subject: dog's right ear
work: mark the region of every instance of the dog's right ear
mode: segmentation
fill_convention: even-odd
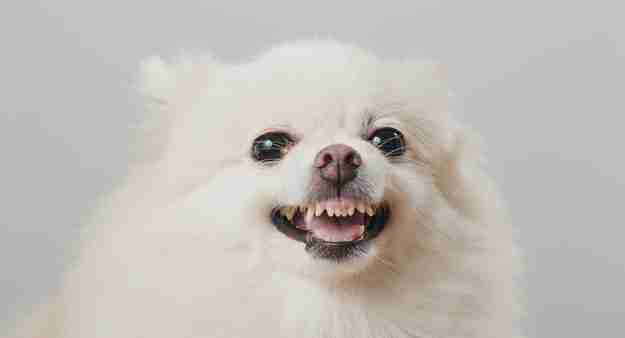
[[[142,61],[135,81],[137,90],[143,100],[144,105],[141,128],[137,129],[137,142],[135,153],[142,154],[139,158],[153,159],[161,156],[169,139],[171,128],[175,123],[183,118],[197,100],[216,85],[219,70],[224,68],[209,55],[179,53],[174,57],[164,58],[157,56],[149,57]]]
[[[164,59],[158,56],[149,57],[141,62],[138,81],[138,90],[142,96],[153,103],[168,106],[168,110],[175,111],[188,105],[194,97],[214,83],[216,74],[221,65],[210,55],[191,55],[187,53],[180,53],[175,57]]]

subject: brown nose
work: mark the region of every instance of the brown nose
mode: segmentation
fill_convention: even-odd
[[[352,180],[356,177],[358,167],[362,164],[362,159],[356,150],[344,144],[333,144],[322,149],[315,157],[314,166],[319,169],[321,177],[325,180],[339,187]]]

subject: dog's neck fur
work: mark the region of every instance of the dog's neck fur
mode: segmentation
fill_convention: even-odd
[[[366,337],[370,338],[405,337],[487,337],[486,326],[477,324],[490,322],[485,302],[476,295],[467,295],[461,298],[451,294],[450,285],[423,285],[421,289],[415,289],[415,279],[396,278],[392,281],[377,281],[384,284],[375,288],[367,282],[351,288],[321,285],[307,281],[301,281],[300,288],[291,291],[286,295],[283,311],[281,334],[287,337]],[[465,289],[468,285],[454,285],[458,290]]]

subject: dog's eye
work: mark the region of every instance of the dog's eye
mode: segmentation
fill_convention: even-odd
[[[381,150],[385,156],[394,157],[403,155],[405,151],[405,144],[403,135],[397,130],[393,128],[388,127],[384,127],[377,130],[369,137],[369,141],[375,146]]]
[[[280,160],[288,151],[295,141],[287,134],[282,132],[270,132],[257,137],[254,141],[252,147],[252,156],[256,161],[263,162],[268,162]]]

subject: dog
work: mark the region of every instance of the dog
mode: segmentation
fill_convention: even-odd
[[[66,274],[64,286],[57,298],[41,310],[40,322],[27,324],[30,337],[77,338],[322,337],[326,338],[453,337],[522,337],[518,322],[523,310],[518,282],[522,269],[521,258],[500,197],[483,169],[477,135],[451,116],[446,70],[436,62],[381,58],[361,48],[333,41],[301,41],[279,45],[245,62],[229,64],[207,55],[181,55],[167,59],[152,57],[142,62],[138,88],[147,105],[146,124],[139,134],[142,155],[132,166],[127,179],[100,207],[84,231],[77,261]]]

